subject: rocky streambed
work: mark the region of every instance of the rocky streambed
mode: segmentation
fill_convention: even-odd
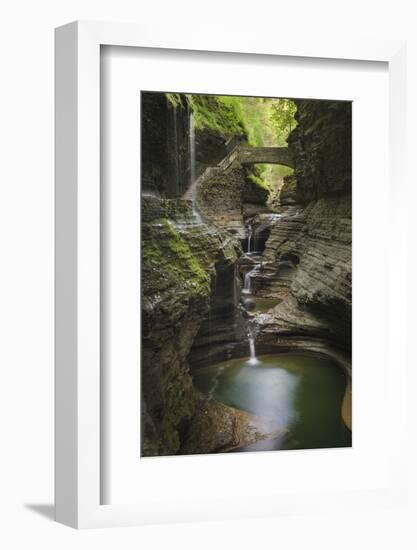
[[[258,430],[263,437],[258,442],[237,445],[240,450],[268,450],[347,446],[351,445],[351,425],[349,407],[351,368],[349,352],[337,344],[343,337],[343,330],[331,322],[331,317],[321,317],[311,308],[297,300],[294,289],[298,289],[299,270],[313,269],[313,265],[304,267],[304,248],[308,246],[301,239],[309,239],[309,212],[299,206],[281,209],[280,213],[264,213],[247,220],[247,238],[242,244],[245,251],[237,260],[238,276],[234,278],[234,296],[241,297],[235,305],[235,319],[240,318],[243,335],[240,340],[231,341],[213,356],[211,352],[221,329],[217,333],[215,320],[211,319],[211,327],[203,327],[197,340],[200,345],[189,354],[195,386],[217,401],[258,416]],[[329,278],[316,278],[317,293],[323,285],[329,294]],[[278,435],[265,428],[265,419],[275,422]],[[271,257],[271,250],[280,252]],[[277,247],[278,238],[283,245]]]
[[[337,344],[342,330],[301,302],[293,295],[299,284],[297,277],[304,262],[302,237],[309,238],[306,228],[308,213],[301,209],[283,208],[280,213],[263,214],[248,221],[246,243],[230,234],[227,230],[202,223],[194,214],[192,202],[146,197],[143,203],[143,231],[145,258],[143,265],[143,354],[142,385],[147,388],[143,420],[146,455],[186,454],[248,450],[265,450],[349,445],[349,431],[343,423],[341,413],[345,389],[349,387],[351,373],[349,354]],[[291,418],[285,421],[276,410],[289,409]],[[329,294],[329,277],[315,285],[325,285]],[[350,416],[344,399],[345,419]],[[285,241],[279,249],[276,244],[278,240]],[[329,406],[323,414],[323,401]],[[271,250],[281,252],[271,257]],[[299,432],[310,436],[296,437]]]

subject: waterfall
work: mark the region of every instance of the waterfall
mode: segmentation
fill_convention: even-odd
[[[250,362],[252,363],[257,362],[256,355],[255,344],[255,340],[253,337],[249,337],[250,356]]]
[[[249,364],[254,365],[258,363],[259,362],[257,358],[256,357],[256,350],[255,346],[256,332],[257,332],[256,327],[251,321],[249,324],[248,322],[248,340],[249,344],[250,354]]]
[[[235,263],[233,279],[233,298],[235,313],[239,310],[238,309],[240,298],[240,286],[239,269],[238,264],[236,261]]]
[[[177,119],[177,113],[176,108],[172,108],[173,118],[174,143],[174,147],[175,177],[175,196],[179,196],[181,192],[180,172],[179,168],[179,164],[180,150],[178,138]]]
[[[184,195],[183,199],[184,198],[192,201],[192,207],[195,220],[199,225],[203,225],[204,223],[202,218],[198,210],[197,205],[197,189],[198,181],[196,178],[196,153],[195,132],[194,117],[191,111],[189,119],[189,139],[190,161],[190,180],[188,189]]]
[[[251,294],[252,287],[252,283],[251,278],[258,273],[260,265],[261,264],[256,264],[253,268],[244,275],[244,283],[242,291],[243,294]]]
[[[253,230],[252,225],[249,225],[248,228],[248,248],[247,252],[250,253],[251,251],[251,246],[252,232]]]
[[[243,288],[242,293],[246,294],[250,294],[251,290],[251,274],[253,270],[251,270],[244,275],[244,284]]]
[[[196,162],[195,147],[195,133],[194,116],[192,112],[191,112],[189,120],[189,134],[190,156],[190,185],[191,187],[195,180],[195,166]]]

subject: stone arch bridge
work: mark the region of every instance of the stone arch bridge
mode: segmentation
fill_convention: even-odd
[[[232,173],[234,164],[237,162],[241,165],[264,164],[276,164],[294,168],[294,163],[293,156],[289,148],[285,147],[255,147],[236,145],[217,165],[207,167],[205,171],[200,175],[188,189],[183,196],[184,199],[195,201],[198,188],[204,185],[209,181],[213,181],[217,180],[222,181],[226,179],[239,179],[239,177]],[[230,208],[233,209],[231,204]]]
[[[247,165],[250,164],[278,164],[293,168],[294,168],[294,163],[293,156],[290,149],[287,147],[251,147],[239,146],[237,149],[237,157],[241,164]]]

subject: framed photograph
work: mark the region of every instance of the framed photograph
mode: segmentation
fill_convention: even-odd
[[[377,41],[328,43],[319,41],[289,42],[266,36],[251,40],[243,31],[216,35],[202,29],[183,37],[173,30],[120,24],[76,22],[56,29],[56,519],[77,528],[175,521],[253,517],[331,509],[367,511],[377,506],[401,506],[406,496],[405,451],[405,295],[398,294],[398,285],[405,287],[406,248],[396,244],[406,241],[403,208],[405,132],[405,46],[400,42]],[[396,445],[387,445],[387,432]]]

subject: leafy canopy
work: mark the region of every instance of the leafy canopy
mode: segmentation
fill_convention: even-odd
[[[296,105],[292,100],[280,98],[266,98],[235,96],[222,96],[189,94],[187,97],[193,111],[196,129],[209,129],[227,138],[236,134],[245,136],[249,144],[255,146],[286,146],[289,133],[295,127],[296,123],[294,116],[296,111]]]

